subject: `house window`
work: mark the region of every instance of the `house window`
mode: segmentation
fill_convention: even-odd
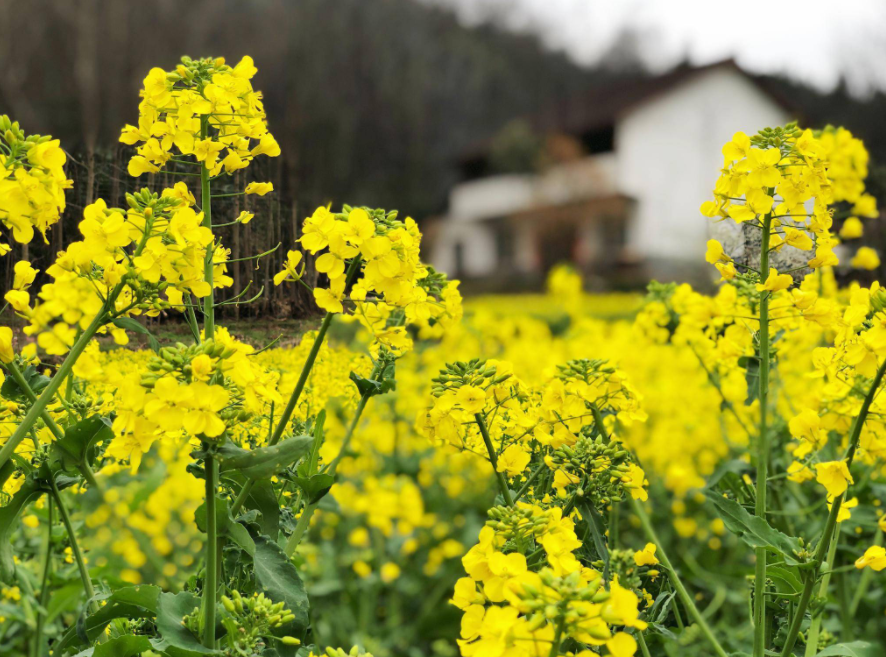
[[[497,228],[495,235],[497,262],[498,266],[508,267],[513,263],[515,248],[515,237],[512,226],[502,225]]]
[[[588,155],[612,152],[614,149],[614,126],[610,125],[603,127],[588,131],[580,135],[580,139]]]
[[[455,276],[459,276],[463,275],[464,269],[464,246],[462,242],[456,242],[454,245],[454,262],[455,270],[453,274]]]

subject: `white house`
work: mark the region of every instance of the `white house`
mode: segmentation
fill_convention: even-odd
[[[699,68],[681,68],[660,77],[611,84],[593,90],[589,95],[532,119],[533,129],[542,134],[568,135],[578,145],[575,155],[528,174],[488,174],[489,144],[465,160],[466,179],[451,190],[447,215],[428,223],[429,259],[439,269],[457,277],[490,282],[536,281],[555,263],[569,259],[590,276],[618,284],[657,278],[661,280],[697,279],[704,266],[705,244],[715,229],[698,211],[702,202],[708,200],[722,162],[721,148],[738,129],[750,134],[763,127],[783,124],[794,118],[784,103],[730,61]]]

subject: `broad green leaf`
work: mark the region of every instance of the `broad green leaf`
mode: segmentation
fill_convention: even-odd
[[[119,328],[146,335],[150,349],[155,352],[159,352],[160,344],[156,337],[145,327],[135,319],[127,317],[123,317],[113,320],[113,324]]]
[[[315,504],[327,494],[334,483],[334,477],[326,473],[320,473],[307,477],[296,477],[294,480],[304,493],[309,504]]]
[[[158,631],[162,638],[161,642],[154,642],[154,648],[172,653],[183,657],[193,655],[218,655],[218,651],[204,647],[196,636],[186,627],[182,623],[183,618],[200,608],[200,599],[192,593],[184,591],[176,594],[166,592],[159,595],[156,623]]]
[[[363,377],[351,371],[349,378],[354,382],[362,396],[371,397],[389,392],[395,388],[395,382],[393,378],[384,379],[380,381]]]
[[[39,373],[35,365],[28,365],[22,372],[23,377],[34,394],[39,396],[40,392],[48,385],[50,379],[44,375]],[[6,399],[19,400],[28,398],[25,392],[11,376],[5,379],[0,387],[0,396]]]
[[[736,459],[732,459],[721,463],[714,472],[707,480],[706,487],[712,489],[718,484],[723,477],[730,473],[739,475],[749,470],[750,466],[747,462]]]
[[[864,641],[855,641],[848,643],[843,643],[830,646],[817,653],[815,657],[879,657],[883,654],[882,649],[879,645]]]
[[[92,464],[95,459],[95,446],[97,442],[111,439],[113,435],[110,419],[94,415],[65,428],[63,437],[53,443],[53,450],[56,458],[64,470],[71,472],[86,464]]]
[[[94,647],[89,648],[75,655],[74,657],[134,657],[142,654],[144,651],[151,650],[152,646],[150,639],[146,636],[128,635],[124,635],[109,640]]]
[[[0,508],[0,580],[7,582],[14,581],[16,567],[11,542],[11,535],[19,515],[23,509],[29,502],[43,494],[43,489],[36,483],[32,477],[28,475],[21,487],[7,504]]]
[[[786,535],[773,528],[765,519],[750,515],[743,507],[733,500],[726,498],[714,491],[708,490],[707,495],[716,508],[720,516],[729,530],[738,536],[751,547],[764,549],[781,555],[788,565],[800,565],[795,553],[801,549],[797,539]]]
[[[136,619],[153,617],[157,613],[159,595],[161,591],[158,587],[150,585],[127,586],[110,593],[98,594],[93,600],[106,603],[95,613],[90,615],[81,614],[75,626],[71,628],[54,648],[55,654],[61,654],[70,647],[92,642],[113,619],[120,618]]]
[[[309,623],[309,601],[304,585],[294,566],[277,544],[266,536],[259,536],[255,542],[256,548],[254,560],[254,569],[257,587],[275,602],[285,601],[286,606],[295,616],[295,620],[278,629],[280,635],[303,637]]]
[[[283,441],[275,445],[258,448],[251,450],[230,451],[224,454],[220,454],[219,473],[237,471],[248,477],[255,479],[262,479],[269,478],[279,471],[295,462],[307,453],[314,438],[310,436],[296,436]]]
[[[255,483],[246,500],[243,507],[258,510],[262,516],[259,522],[262,533],[275,538],[279,531],[279,524],[280,508],[271,481],[266,478]]]
[[[226,498],[217,497],[215,505],[216,517],[216,528],[218,536],[225,536],[238,545],[252,557],[255,553],[255,544],[247,529],[239,523],[233,520]],[[206,533],[206,508],[204,502],[195,512],[195,521],[200,531]]]
[[[768,566],[766,571],[767,577],[773,581],[777,590],[781,593],[791,594],[800,592],[803,588],[803,584],[798,575],[794,569],[777,566]]]
[[[46,606],[46,623],[52,623],[60,614],[75,610],[78,602],[83,593],[83,586],[81,580],[77,579],[65,585],[52,591],[48,602]]]

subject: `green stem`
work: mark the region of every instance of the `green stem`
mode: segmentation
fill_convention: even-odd
[[[870,388],[867,393],[860,410],[853,423],[850,435],[849,442],[844,458],[847,462],[847,468],[851,466],[859,442],[860,434],[874,398],[886,371],[886,358],[879,367]],[[789,628],[782,653],[782,657],[789,657],[799,634],[812,593],[815,582],[815,576],[811,575],[806,579],[796,613]],[[834,500],[819,543],[814,556],[814,561],[819,564],[823,561],[829,550],[844,496],[842,495]]]
[[[54,478],[50,476],[51,493],[54,498],[59,511],[60,516],[67,532],[72,551],[73,556],[78,567],[79,572],[88,601],[95,597],[95,592],[78,542],[76,536],[68,511],[62,500],[60,493]],[[98,604],[93,600],[91,604],[93,612],[98,610]]]
[[[488,432],[485,421],[480,413],[476,413],[474,417],[484,441],[490,461],[497,478],[498,484],[504,500],[509,507],[514,505],[507,481],[503,473],[498,470],[497,465],[497,457]]]
[[[760,298],[759,363],[759,393],[760,415],[756,460],[756,494],[755,515],[765,520],[767,505],[767,485],[769,450],[769,443],[767,431],[770,357],[769,352],[770,343],[769,328],[769,291],[763,291]],[[754,601],[753,614],[754,636],[753,653],[754,657],[763,657],[765,649],[765,601],[767,551],[763,548],[757,548],[754,584]],[[771,213],[764,217],[762,226],[760,271],[763,282],[768,277],[769,267],[769,252],[771,225]]]
[[[39,397],[32,405],[22,422],[0,450],[0,469],[9,460],[17,447],[24,439],[50,402],[56,395],[63,381],[71,374],[74,365],[92,338],[108,319],[110,311],[114,306],[119,295],[122,291],[125,284],[121,281],[110,293],[99,311],[88,326],[75,341],[71,349],[57,371]],[[143,235],[133,255],[138,256],[143,250],[151,231],[152,222],[148,221]]]
[[[37,398],[31,387],[14,361],[6,365],[13,378],[28,399],[33,404],[37,402]],[[61,440],[64,436],[64,432],[45,409],[41,414],[40,417],[53,434],[57,440]],[[84,463],[77,466],[84,478],[91,486],[97,490],[101,489],[88,463]],[[67,381],[72,381],[73,377],[69,376]]]
[[[651,657],[649,650],[647,646],[642,631],[637,631],[636,635],[643,657]]]
[[[719,657],[729,657],[717,640],[707,622],[696,606],[694,601],[686,589],[664,550],[663,545],[657,536],[646,512],[642,505],[636,500],[631,497],[631,504],[649,541],[656,545],[656,555],[668,573],[670,580],[687,611],[697,625],[715,653]]]
[[[295,387],[267,445],[274,445],[278,443],[282,436],[296,407],[318,355],[320,349],[334,317],[334,313],[327,313],[324,317]],[[234,516],[241,509],[256,482],[251,478],[247,480],[232,504],[231,511]],[[346,286],[351,283],[359,270],[360,256],[354,259],[349,267],[347,274]]]
[[[515,498],[515,502],[519,500],[528,490],[533,481],[535,480],[542,470],[547,468],[547,466],[543,461],[530,475],[528,478],[517,492]]]
[[[215,322],[214,311],[213,261],[216,245],[214,236],[205,257],[204,276],[205,280],[209,285],[210,291],[204,299],[204,336],[206,340],[212,339],[214,335]],[[210,185],[210,171],[204,163],[200,170],[201,188],[201,209],[204,215],[203,225],[212,231],[211,192]],[[208,115],[202,115],[201,120],[201,139],[207,139],[208,135],[209,119]]]
[[[357,425],[370,397],[369,393],[362,394],[354,415],[347,429],[337,456],[330,462],[324,472],[334,477],[336,473],[338,465],[344,456],[356,429]],[[293,555],[304,534],[307,530],[317,504],[306,504],[295,528],[287,541],[285,552],[289,558]],[[379,376],[382,370],[382,363],[377,363],[370,377],[374,379]],[[320,450],[318,445],[314,454]]]
[[[0,450],[0,466],[6,463],[42,414],[50,402],[55,396],[66,377],[71,374],[74,365],[94,335],[103,324],[107,316],[108,309],[119,293],[116,289],[114,294],[109,298],[87,328],[75,342],[70,351],[56,373],[51,379],[39,397],[32,404],[22,422]]]
[[[565,621],[565,616],[560,619],[556,628],[555,636],[549,653],[549,657],[558,657],[560,650]]]
[[[52,570],[52,534],[54,503],[54,497],[50,494],[48,505],[48,526],[45,553],[44,565],[41,580],[41,588],[39,602],[40,607],[37,611],[37,621],[34,639],[33,650],[34,657],[41,657],[43,638],[42,636],[46,613],[46,606],[48,601],[49,591],[48,583],[50,574]]]
[[[599,559],[603,561],[603,582],[609,581],[609,555],[605,540],[599,523],[600,519],[591,503],[581,505],[588,511],[586,520],[591,531],[595,546]]]
[[[216,501],[217,463],[212,454],[207,454],[204,462],[205,468],[206,543],[204,584],[203,593],[203,645],[208,648],[215,648],[216,600],[218,585],[217,559],[218,555],[218,541],[216,521]]]
[[[813,657],[818,651],[818,643],[823,613],[819,613],[813,619],[806,637],[806,648],[805,653],[806,657]],[[827,572],[822,576],[819,592],[820,597],[826,596],[832,572]],[[836,540],[831,542],[828,552],[828,563],[832,565],[835,557],[838,541]]]

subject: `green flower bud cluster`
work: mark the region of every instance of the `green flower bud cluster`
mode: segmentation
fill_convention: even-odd
[[[51,141],[53,137],[34,134],[30,135],[26,135],[17,121],[13,121],[6,115],[0,115],[0,133],[3,137],[3,139],[12,151],[8,156],[14,159],[19,155],[24,155],[31,146]],[[12,163],[8,158],[5,165],[9,168]]]
[[[487,364],[485,360],[476,359],[466,362],[447,363],[438,376],[432,379],[433,386],[431,391],[434,396],[440,397],[450,390],[456,390],[465,386],[473,386],[482,388],[503,383],[511,378],[510,374],[498,374],[495,366]]]
[[[194,374],[192,363],[197,357],[204,355],[214,359],[222,360],[232,356],[237,352],[216,341],[209,339],[200,344],[189,345],[179,342],[173,347],[164,347],[148,361],[147,367],[152,373],[144,375],[141,380],[141,385],[148,388],[152,388],[158,379],[169,373],[176,372],[181,373],[188,380],[192,380]]]
[[[279,640],[269,634],[274,630],[294,620],[296,616],[281,602],[275,603],[261,592],[245,598],[236,590],[232,590],[230,597],[223,595],[221,601],[226,614],[222,616],[221,621],[227,631],[225,639],[227,643],[227,654],[232,655],[260,654],[266,644],[266,639]],[[299,645],[300,641],[294,637],[284,637],[281,641],[287,645]]]
[[[582,434],[574,446],[562,445],[552,452],[547,459],[549,467],[553,469],[563,469],[579,476],[584,480],[582,494],[597,503],[604,505],[624,499],[625,489],[622,480],[630,474],[631,454],[618,442],[604,440],[600,434],[593,438]]]
[[[171,211],[181,204],[181,200],[173,196],[162,196],[154,192],[147,188],[134,193],[126,193],[125,198],[130,208],[138,212],[145,214],[146,218],[155,217],[160,214]],[[108,211],[121,211],[114,208],[109,208]]]
[[[167,72],[166,79],[174,83],[182,82],[186,86],[202,86],[211,81],[213,74],[232,71],[232,67],[224,63],[224,58],[203,58],[195,59],[183,55],[181,62],[174,71]]]
[[[489,509],[486,525],[491,527],[497,534],[516,547],[517,551],[521,551],[535,539],[543,535],[550,522],[549,513],[537,514],[530,507],[512,506],[497,506]]]
[[[557,365],[558,374],[556,375],[562,380],[581,380],[588,384],[597,379],[602,375],[608,375],[616,372],[616,368],[608,364],[608,361],[603,359],[579,359],[570,361],[561,365]]]
[[[785,145],[791,139],[795,139],[801,136],[802,132],[795,120],[783,126],[773,128],[763,128],[758,134],[754,135],[750,138],[751,144],[759,148],[764,148],[774,147],[779,148]]]
[[[538,629],[546,624],[561,625],[566,635],[574,634],[579,628],[598,639],[604,640],[609,637],[609,631],[605,625],[598,627],[584,624],[592,618],[589,614],[597,615],[597,611],[585,603],[599,604],[607,601],[611,594],[603,588],[603,578],[599,577],[587,584],[583,582],[578,571],[562,577],[555,576],[550,569],[544,569],[538,574],[543,585],[541,589],[532,584],[524,583],[516,595],[520,598],[520,608],[529,619],[529,629]]]
[[[637,566],[634,560],[634,551],[627,549],[610,549],[608,554],[609,556],[609,567],[610,577],[617,577],[619,583],[622,587],[637,591],[641,590],[643,583],[639,573],[647,570],[645,567],[641,568]],[[595,568],[602,571],[604,565],[602,560],[590,564]]]

